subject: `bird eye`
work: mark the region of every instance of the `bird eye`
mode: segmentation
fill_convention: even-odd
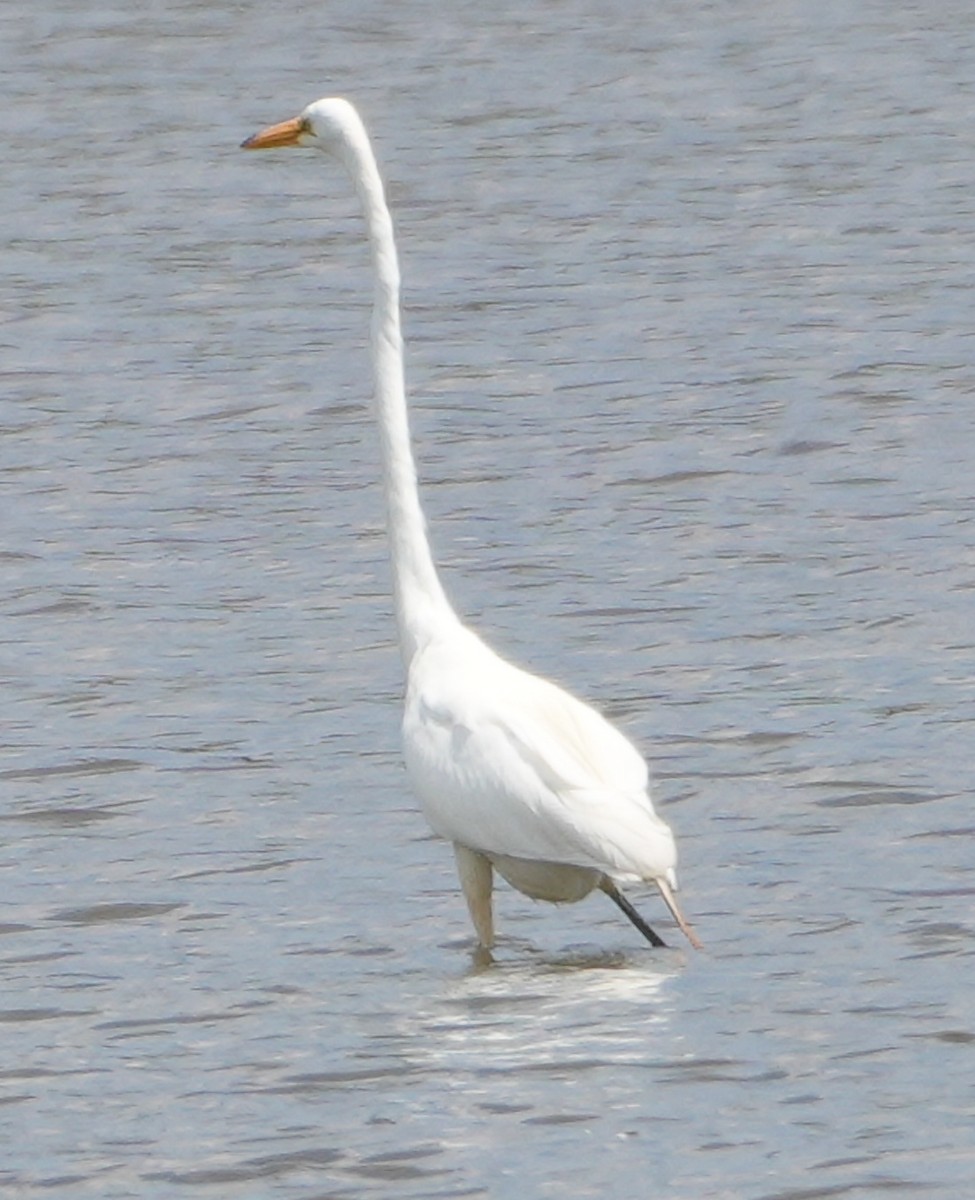
[[[315,137],[314,131],[312,128],[310,120],[306,117],[301,117],[299,123],[299,130],[300,134],[307,134]]]

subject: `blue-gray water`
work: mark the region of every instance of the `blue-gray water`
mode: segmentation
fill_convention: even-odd
[[[498,3],[112,3],[38,0],[0,18],[4,97],[2,432],[0,1192],[18,1198],[660,1197],[664,1200],[968,1197],[975,1168],[972,804],[975,449],[975,11],[968,3]],[[652,952],[602,897],[561,910],[502,893],[498,965],[477,972],[449,850],[425,833],[397,755],[400,670],[393,637],[365,344],[371,284],[349,183],[314,154],[242,155],[241,138],[330,91],[353,96],[373,129],[396,217],[406,283],[410,383],[425,502],[450,593],[499,648],[600,703],[650,754],[661,809],[680,835],[684,903],[708,950]],[[663,933],[673,932],[657,898],[634,896]]]

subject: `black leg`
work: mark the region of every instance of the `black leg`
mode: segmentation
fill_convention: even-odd
[[[619,890],[611,880],[605,877],[600,885],[601,889],[608,895],[634,925],[654,947],[666,947],[666,943],[644,920],[640,914],[624,895]]]

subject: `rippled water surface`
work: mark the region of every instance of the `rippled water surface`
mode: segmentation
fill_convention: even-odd
[[[972,805],[975,234],[975,12],[967,3],[498,3],[117,3],[39,0],[0,17],[5,96],[2,436],[0,1190],[9,1197],[661,1197],[667,1200],[810,1200],[816,1196],[967,1198],[975,1170]],[[499,648],[598,701],[651,755],[660,807],[680,835],[684,903],[708,949],[652,951],[602,897],[558,910],[503,892],[497,964],[478,969],[448,849],[428,835],[408,793],[398,753],[399,663],[393,640],[366,347],[370,285],[353,194],[339,170],[313,156],[239,154],[241,138],[329,91],[354,96],[373,128],[397,221],[406,285],[410,383],[425,502],[450,593]],[[669,935],[659,900],[645,893],[640,906]]]

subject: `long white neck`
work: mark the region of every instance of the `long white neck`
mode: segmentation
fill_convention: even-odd
[[[363,208],[376,281],[372,327],[372,348],[375,378],[375,411],[379,430],[395,602],[401,652],[405,666],[436,633],[458,620],[445,595],[434,564],[418,493],[416,470],[410,440],[404,377],[399,291],[400,276],[391,218],[385,199],[383,185],[365,128],[356,118],[343,153]]]

